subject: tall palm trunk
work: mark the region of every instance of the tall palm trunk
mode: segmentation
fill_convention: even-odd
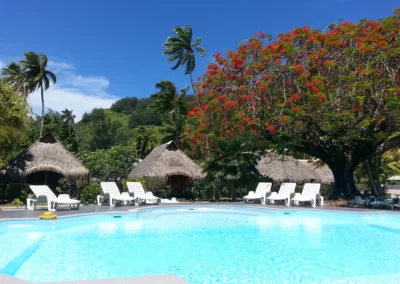
[[[42,107],[41,120],[40,133],[40,137],[38,138],[41,138],[43,134],[44,120],[44,92],[42,83],[40,84],[41,92],[41,97]]]
[[[196,95],[195,92],[195,90],[193,80],[192,72],[189,73],[190,75],[191,84],[194,95]],[[197,99],[197,96],[196,97]]]

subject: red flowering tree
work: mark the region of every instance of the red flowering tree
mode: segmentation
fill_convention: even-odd
[[[188,113],[188,124],[185,133],[194,150],[203,153],[213,146],[213,141],[227,139],[243,134],[257,142],[265,141],[292,150],[304,152],[320,159],[330,167],[334,175],[337,194],[349,195],[357,193],[353,179],[353,172],[358,164],[368,158],[391,148],[400,142],[399,128],[400,68],[400,10],[395,10],[395,15],[379,21],[366,20],[356,24],[345,22],[324,32],[307,27],[297,28],[287,34],[280,34],[276,40],[266,39],[266,35],[261,32],[239,46],[238,51],[228,51],[225,58],[219,53],[215,54],[215,61],[208,66],[208,70],[198,83],[198,104]]]

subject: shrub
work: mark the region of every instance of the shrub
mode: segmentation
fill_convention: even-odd
[[[97,202],[97,195],[100,195],[102,191],[100,185],[95,183],[90,183],[92,184],[87,185],[82,191],[80,199],[82,203],[82,204],[86,205],[91,204],[96,204]]]
[[[71,189],[70,184],[70,183],[67,178],[62,178],[58,180],[59,185],[56,188],[57,193],[60,194],[70,194]]]
[[[85,152],[81,153],[81,160],[85,166],[89,169],[93,177],[97,178],[101,181],[120,181],[127,176],[132,168],[132,164],[136,161],[135,150],[133,147],[127,146],[116,146],[110,149],[98,150],[94,152]]]
[[[59,184],[56,189],[58,195],[59,194],[69,194],[71,198],[74,197],[79,199],[84,188],[88,185],[88,181],[82,181],[78,180],[75,184],[71,184],[69,180],[65,178],[61,178],[60,180],[59,178]]]
[[[15,198],[11,203],[12,206],[16,206],[19,207],[24,205],[24,201],[23,203],[19,198]]]
[[[167,185],[167,181],[163,179],[155,178],[146,178],[145,181],[147,191],[151,191],[154,195],[159,197],[162,198],[167,198],[169,195],[171,191],[171,187]]]
[[[165,180],[157,178],[146,178],[145,181],[146,187],[148,192],[149,191],[154,192],[158,190],[163,189],[167,186],[167,182]]]
[[[128,179],[123,179],[122,182],[122,190],[123,192],[127,192],[128,190],[127,186],[127,182],[140,182],[142,185],[145,191],[147,191],[146,186],[146,180],[142,178],[143,179],[139,178],[126,178]]]
[[[332,185],[330,185],[322,184],[320,190],[321,195],[326,199],[331,199],[332,197],[333,192],[334,188]]]
[[[9,183],[6,187],[6,196],[7,200],[11,200],[18,199],[24,201],[22,202],[26,202],[26,200],[29,194],[29,184],[19,183]]]

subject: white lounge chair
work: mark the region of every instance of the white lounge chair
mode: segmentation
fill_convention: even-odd
[[[130,195],[134,195],[132,196],[140,201],[138,202],[144,203],[148,201],[153,203],[154,204],[159,204],[162,200],[158,197],[154,196],[152,192],[148,191],[149,192],[145,192],[143,187],[141,183],[139,182],[127,182],[128,192],[129,190]]]
[[[175,197],[172,197],[170,201],[170,199],[161,199],[161,203],[179,203],[179,201],[177,201]]]
[[[34,195],[31,197],[27,198],[27,210],[35,210],[39,199],[45,198],[48,206],[48,211],[56,211],[59,204],[63,204],[70,205],[71,209],[74,208],[79,209],[80,203],[82,201],[71,199],[68,194],[61,194],[57,197],[51,190],[47,185],[31,185],[30,188]]]
[[[320,194],[320,190],[321,184],[317,183],[305,183],[303,187],[302,193],[295,193],[295,196],[291,200],[294,205],[296,205],[300,202],[311,202],[311,207],[316,207],[317,203],[319,203],[322,207],[323,205],[323,198]]]
[[[278,193],[274,192],[272,192],[270,196],[266,198],[267,202],[270,203],[275,201],[284,200],[286,206],[290,206],[290,200],[294,194],[296,186],[296,183],[282,183],[281,185]]]
[[[260,182],[257,187],[255,192],[253,191],[249,191],[248,195],[244,196],[243,199],[244,203],[249,202],[249,200],[260,200],[261,205],[262,204],[265,204],[267,196],[268,195],[270,194],[272,183],[270,183]]]
[[[132,197],[127,194],[121,194],[115,182],[102,182],[100,183],[102,190],[102,195],[98,195],[97,197],[97,201],[98,205],[101,205],[105,200],[109,200],[110,207],[114,207],[116,202],[119,201],[124,203],[125,204],[130,203],[136,199]],[[135,201],[135,205],[137,205],[136,203]]]

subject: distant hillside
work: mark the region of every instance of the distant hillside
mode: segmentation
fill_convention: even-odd
[[[166,121],[168,115],[159,116],[153,115],[148,111],[148,107],[152,102],[151,98],[145,98],[139,99],[135,97],[130,97],[128,98],[124,98],[115,102],[110,109],[103,109],[105,117],[111,119],[111,123],[117,126],[115,141],[114,145],[129,143],[134,137],[135,128],[139,126],[145,126],[152,129],[160,144],[164,136],[161,132],[163,121]],[[80,148],[83,150],[89,150],[89,144],[92,138],[93,133],[92,126],[92,116],[96,115],[96,111],[101,109],[95,109],[90,113],[85,113],[82,118],[77,124],[76,127],[80,143]],[[195,96],[188,95],[186,99],[188,101],[193,100]]]

